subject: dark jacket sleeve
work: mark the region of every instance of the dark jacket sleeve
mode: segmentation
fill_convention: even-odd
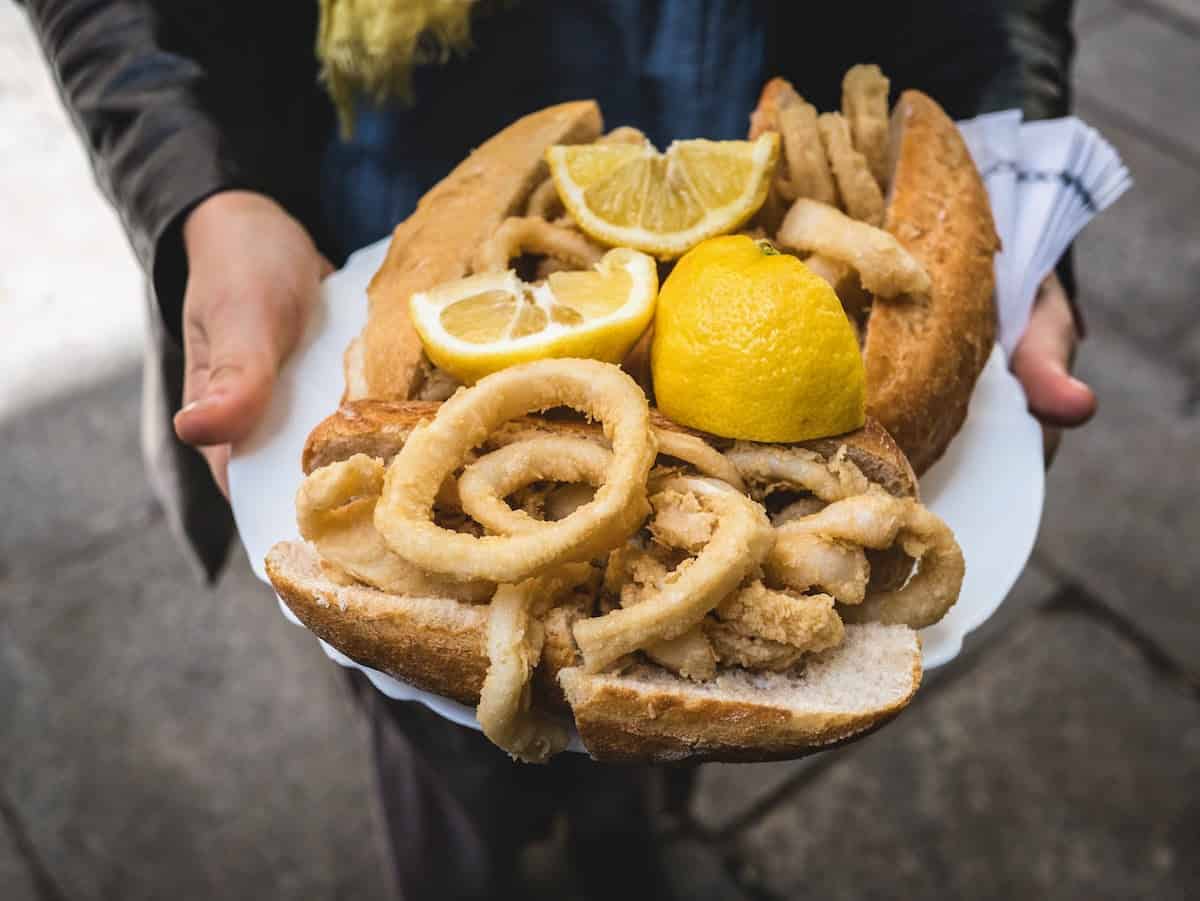
[[[1010,46],[1015,57],[1015,64],[993,86],[996,95],[986,99],[987,107],[995,109],[1019,106],[1027,119],[1055,118],[1069,115],[1072,107],[1071,70],[1075,46],[1072,22],[1074,0],[1010,0],[1011,5],[1006,20]],[[1076,301],[1077,290],[1072,249],[1069,247],[1055,268],[1070,301],[1077,332],[1082,336],[1087,329]]]
[[[1071,23],[1074,0],[1007,0],[1004,22],[1011,61],[988,86],[982,104],[984,110],[1018,107],[1023,110],[1026,120],[1053,118],[1068,115],[1071,107],[1070,71],[1075,45]]]
[[[195,61],[164,49],[157,38],[159,16],[149,4],[132,0],[26,0],[29,15],[63,101],[86,146],[98,184],[118,212],[141,266],[153,282],[156,295],[178,305],[186,270],[179,231],[183,216],[201,200],[216,191],[241,185],[245,181],[216,124],[198,100],[206,73]],[[165,318],[171,331],[178,332],[178,310],[171,310]]]
[[[1071,68],[1075,47],[1072,23],[1074,0],[997,0],[987,3],[961,3],[944,0],[940,3],[922,3],[910,18],[915,21],[901,55],[901,74],[919,85],[927,79],[932,96],[948,100],[948,107],[957,118],[1009,108],[1021,109],[1026,120],[1056,118],[1071,114]],[[1074,301],[1076,290],[1072,254],[1069,248],[1055,268],[1071,300],[1077,329],[1082,334],[1085,326]]]

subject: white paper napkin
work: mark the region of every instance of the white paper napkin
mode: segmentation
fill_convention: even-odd
[[[1083,227],[1098,213],[1109,206],[1129,188],[1133,179],[1114,148],[1098,132],[1075,117],[1024,123],[1020,110],[1007,110],[960,122],[959,127],[985,182],[1003,249],[995,259],[999,342],[1009,356],[1027,326],[1036,290]]]

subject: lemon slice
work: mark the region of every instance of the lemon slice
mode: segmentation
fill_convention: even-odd
[[[619,364],[653,318],[658,287],[657,268],[653,259],[632,249],[620,248],[609,251],[592,270],[555,272],[542,283],[525,283],[512,271],[478,274],[411,295],[410,310],[413,323],[432,362],[468,385],[491,373],[518,363],[552,357],[590,358]]]
[[[754,141],[725,141],[691,140],[674,142],[664,155],[648,143],[641,145],[601,144],[552,146],[547,152],[547,159],[559,196],[579,227],[592,237],[609,245],[632,247],[664,259],[675,259],[707,238],[733,231],[746,222],[764,203],[779,154],[778,134],[769,131]]]

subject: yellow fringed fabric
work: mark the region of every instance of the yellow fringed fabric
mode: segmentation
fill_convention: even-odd
[[[316,53],[321,63],[321,76],[337,110],[342,135],[347,138],[352,132],[354,98],[360,93],[380,102],[392,98],[411,103],[413,99],[412,74],[417,65],[446,62],[452,54],[465,52],[470,46],[471,11],[477,0],[319,0],[320,16]]]

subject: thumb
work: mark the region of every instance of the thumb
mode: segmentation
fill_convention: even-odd
[[[1089,386],[1070,374],[1069,367],[1075,340],[1074,326],[1066,296],[1055,282],[1043,287],[1032,312],[1028,328],[1014,352],[1011,367],[1025,390],[1031,411],[1042,423],[1053,426],[1070,427],[1081,425],[1094,415],[1097,404],[1095,395]]]
[[[1025,388],[1030,409],[1039,420],[1046,424],[1061,427],[1076,427],[1086,422],[1094,415],[1097,405],[1095,395],[1089,386],[1074,377],[1068,372],[1065,362],[1048,352],[1037,353],[1031,345],[1025,351],[1014,356],[1013,369]]]
[[[198,372],[189,370],[188,379],[202,387],[176,415],[174,425],[179,438],[190,445],[207,446],[237,442],[248,434],[262,415],[269,400],[281,356],[279,331],[263,307],[255,304],[209,306],[208,313],[199,317],[194,326],[208,350]]]

